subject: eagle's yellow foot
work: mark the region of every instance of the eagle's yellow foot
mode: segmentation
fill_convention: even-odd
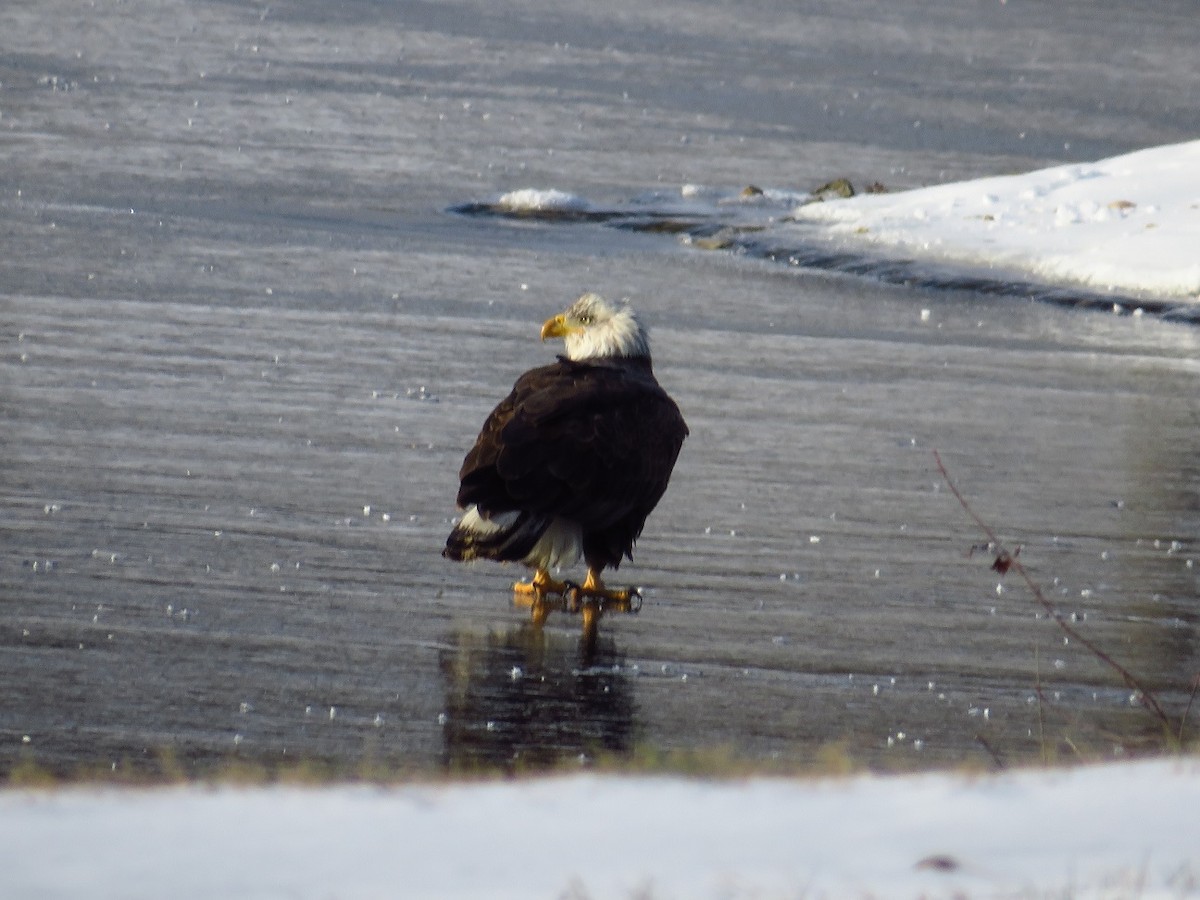
[[[540,626],[546,621],[550,613],[555,610],[581,615],[584,633],[594,635],[600,617],[606,612],[636,613],[640,611],[642,596],[635,588],[623,589],[608,589],[600,579],[598,571],[590,569],[582,586],[568,580],[556,581],[543,569],[538,569],[530,581],[513,584],[513,601],[516,606],[529,608],[533,623]]]
[[[635,613],[640,611],[642,598],[640,592],[635,588],[621,589],[608,589],[600,579],[599,571],[589,568],[587,576],[583,585],[570,587],[563,597],[569,609],[581,612],[583,637],[587,644],[594,645],[600,619],[607,612]]]
[[[553,579],[546,570],[538,568],[530,582],[516,582],[513,586],[513,605],[530,608],[531,620],[535,626],[543,625],[552,611],[564,609],[566,605],[564,597],[567,592],[576,587],[573,583],[565,581],[560,582]]]
[[[545,569],[537,569],[532,579],[528,582],[517,582],[513,584],[514,599],[523,598],[544,597],[549,594],[563,595],[574,585],[570,582],[554,580]]]
[[[603,583],[597,570],[589,568],[584,584],[577,586],[568,585],[564,595],[570,605],[577,607],[581,603],[585,604],[589,601],[599,601],[603,609],[622,612],[633,612],[640,608],[641,594],[636,588],[616,589],[607,588]]]

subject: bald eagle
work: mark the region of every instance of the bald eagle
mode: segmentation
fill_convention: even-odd
[[[663,495],[688,429],[678,408],[653,375],[647,332],[629,305],[615,307],[596,294],[587,293],[542,326],[540,339],[563,338],[566,350],[554,363],[527,371],[516,382],[510,394],[491,412],[461,467],[457,504],[464,512],[447,539],[443,556],[460,561],[483,559],[521,562],[535,571],[531,581],[514,584],[514,593],[532,606],[550,594],[568,596],[574,601],[616,601],[628,608],[637,591],[607,589],[600,578],[603,568],[616,569],[631,552],[648,516]],[[552,578],[549,570],[572,565],[582,556],[588,569],[582,586]]]

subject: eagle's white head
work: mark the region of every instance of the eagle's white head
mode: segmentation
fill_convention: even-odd
[[[574,361],[589,359],[619,357],[648,359],[650,355],[648,335],[633,309],[625,303],[616,308],[597,294],[588,292],[582,295],[566,310],[546,321],[541,329],[541,339],[560,337],[564,339],[567,358]]]

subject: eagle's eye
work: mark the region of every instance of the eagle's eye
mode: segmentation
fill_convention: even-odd
[[[592,324],[593,320],[593,316],[589,314],[584,314],[580,316],[579,315],[578,320],[581,325],[587,326]]]

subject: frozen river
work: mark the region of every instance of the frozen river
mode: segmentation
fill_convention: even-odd
[[[1200,29],[1192,2],[1027,4],[1012,2],[721,3],[381,2],[264,4],[9,0],[0,22],[0,773],[24,759],[63,772],[180,765],[196,775],[236,757],[269,766],[312,760],[337,769],[539,764],[605,753],[713,750],[804,765],[832,746],[863,764],[903,767],[1129,753],[1159,743],[1162,733],[1122,682],[1052,625],[1017,580],[992,573],[978,533],[940,479],[932,450],[1076,626],[1136,672],[1177,715],[1200,664],[1200,406],[1197,326],[781,265],[589,222],[512,221],[448,211],[519,187],[555,187],[607,202],[694,185],[810,189],[835,177],[901,188],[1029,169],[1196,137],[1200,121],[1193,55]],[[438,555],[453,517],[457,467],[487,412],[521,372],[552,357],[537,328],[584,289],[632,299],[652,329],[657,373],[692,427],[670,489],[617,582],[645,586],[641,615],[608,618],[589,653],[566,615],[535,632],[510,602],[515,569],[455,566]]]

